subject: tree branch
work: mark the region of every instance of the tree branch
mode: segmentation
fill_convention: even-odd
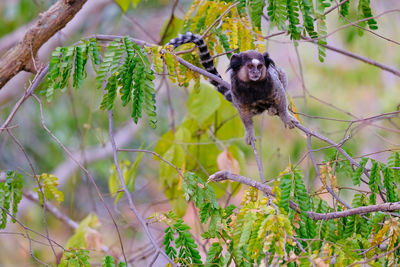
[[[360,215],[379,211],[384,212],[391,211],[400,210],[400,202],[395,202],[393,203],[387,203],[360,207],[356,208],[352,208],[344,211],[327,213],[322,214],[309,211],[308,210],[307,214],[311,219],[316,220],[328,220],[356,215]],[[226,171],[220,171],[215,173],[209,177],[208,181],[212,181],[217,182],[227,180],[235,181],[255,188],[261,191],[266,193],[271,196],[276,196],[272,192],[272,188],[267,185],[258,182],[251,179],[247,177],[242,176]],[[290,200],[289,207],[298,212],[299,210],[298,205]]]
[[[44,13],[41,16],[38,21],[32,25],[26,33],[22,40],[13,48],[6,52],[0,60],[0,89],[13,77],[18,73],[23,70],[34,73],[36,73],[37,69],[34,61],[39,48],[50,38],[70,21],[81,8],[87,0],[59,0]]]
[[[369,58],[358,55],[345,50],[341,49],[328,45],[320,45],[332,51],[345,55],[350,57],[364,62],[371,65],[375,66],[384,70],[392,73],[395,75],[400,77],[400,71],[391,67],[385,65],[373,60],[369,59]],[[317,41],[310,39],[312,38],[302,36],[301,39],[306,40],[315,44],[317,44]]]

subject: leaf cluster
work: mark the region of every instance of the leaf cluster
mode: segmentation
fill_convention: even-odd
[[[308,216],[308,212],[323,213],[335,212],[326,201],[309,192],[305,186],[302,171],[289,168],[283,172],[273,188],[274,198],[259,197],[257,189],[251,188],[244,192],[241,207],[229,206],[223,209],[219,204],[211,186],[194,173],[186,173],[182,185],[187,199],[192,201],[199,210],[199,219],[207,228],[201,236],[206,239],[212,238],[213,242],[209,247],[205,263],[206,266],[228,266],[233,262],[238,266],[251,266],[263,264],[286,264],[292,266],[311,266],[311,259],[326,264],[331,263],[333,258],[337,264],[344,265],[367,260],[374,266],[385,264],[392,266],[400,263],[398,246],[400,234],[400,225],[397,218],[386,212],[373,212],[368,214],[351,216],[329,220],[314,221]],[[367,158],[360,159],[360,167],[353,171],[348,164],[330,154],[324,166],[331,166],[335,160],[337,172],[351,176],[355,186],[360,186],[360,180],[366,170],[369,174],[370,192],[360,191],[354,196],[351,204],[352,208],[376,204],[376,198],[385,195],[387,202],[398,202],[399,192],[396,185],[399,178],[400,152],[392,152],[386,164]],[[168,227],[165,237],[166,252],[173,253],[172,239],[175,233],[172,227]],[[333,191],[338,189],[331,183],[334,178],[331,168],[326,168],[324,182],[333,186]],[[216,228],[212,225],[213,216],[218,216],[218,223]],[[298,210],[290,209],[290,200],[297,204]],[[386,256],[375,258],[371,257],[390,251]],[[345,209],[338,203],[336,207],[338,211]],[[370,169],[365,168],[370,161]]]
[[[16,171],[8,171],[6,174],[6,178],[5,182],[0,182],[0,229],[5,229],[7,222],[8,214],[12,215],[11,221],[14,223],[16,222],[14,218],[15,218],[18,211],[18,205],[22,198],[23,175],[15,172]]]
[[[129,37],[125,37],[121,40],[117,39],[113,41],[107,46],[103,56],[101,56],[100,48],[96,39],[82,40],[79,44],[67,47],[59,47],[54,50],[50,59],[48,79],[49,85],[44,93],[49,101],[51,100],[55,90],[59,89],[66,90],[72,73],[72,86],[79,89],[87,75],[85,68],[90,57],[93,69],[96,73],[96,87],[100,88],[104,88],[104,96],[99,108],[105,110],[109,110],[113,109],[115,100],[118,93],[121,95],[122,107],[131,104],[132,111],[131,116],[136,124],[142,116],[142,112],[146,113],[149,118],[150,126],[154,128],[156,125],[156,114],[154,81],[155,77],[150,62],[147,56],[148,49],[139,47]]]

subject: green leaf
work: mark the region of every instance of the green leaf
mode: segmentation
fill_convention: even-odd
[[[206,267],[218,266],[222,266],[222,264],[223,258],[221,254],[222,250],[222,247],[220,243],[216,242],[212,244],[207,252],[207,256],[205,264]]]
[[[287,0],[287,16],[289,23],[289,30],[291,39],[295,40],[299,40],[300,39],[301,27],[299,27],[300,22],[299,17],[299,4],[298,0]]]
[[[292,178],[291,180],[292,175],[290,174],[291,173],[283,175],[280,179],[280,182],[279,187],[281,190],[280,202],[279,202],[278,206],[288,213],[289,211],[289,206],[290,196],[292,189]]]
[[[172,39],[177,36],[179,32],[181,32],[182,27],[183,29],[184,22],[182,19],[178,18],[174,15],[172,15],[170,19],[169,17],[164,23],[162,27],[160,32],[160,36],[163,36],[163,40],[162,38],[161,43],[163,45],[167,43]]]
[[[93,214],[89,214],[87,217],[80,222],[78,227],[75,230],[75,234],[68,239],[67,243],[66,248],[86,248],[86,241],[85,236],[89,229],[90,228],[95,228],[98,224],[98,220],[97,216]]]
[[[145,153],[138,153],[136,157],[135,161],[132,165],[129,161],[122,161],[119,163],[122,174],[124,178],[125,183],[129,191],[129,192],[133,192],[135,187],[135,183],[137,175],[138,167]],[[109,190],[112,197],[116,196],[114,202],[115,205],[120,199],[123,196],[122,187],[119,176],[114,165],[113,165],[110,176],[108,182]]]
[[[219,97],[219,93],[216,90],[209,86],[201,84],[199,92],[195,92],[193,89],[190,93],[188,101],[188,112],[189,116],[196,120],[199,125],[201,125],[221,106],[221,101]]]
[[[138,7],[137,6],[140,2],[140,0],[131,0],[132,7],[134,8]]]
[[[354,172],[352,176],[353,185],[360,185],[360,179],[362,174],[364,170],[364,168],[369,159],[365,157],[361,159],[359,163],[360,165]]]
[[[268,0],[269,5],[268,6],[267,11],[271,21],[271,27],[275,25],[278,29],[283,30],[287,27],[285,23],[287,14],[287,5],[286,1],[280,0]]]
[[[365,18],[368,18],[373,17],[372,11],[370,7],[370,0],[359,0],[359,11],[360,9],[362,14],[361,16]],[[372,18],[367,21],[367,23],[368,25],[371,30],[377,30],[378,28],[377,23],[375,19]]]
[[[118,67],[120,63],[120,60],[122,56],[124,51],[121,46],[121,41],[120,39],[116,39],[110,43],[107,48],[107,50],[104,55],[103,59],[97,73],[96,82],[96,86],[97,88],[101,88],[106,77],[106,76],[110,74],[114,74]]]
[[[115,1],[120,7],[123,11],[124,12],[126,12],[128,10],[131,0],[115,0]]]
[[[252,0],[250,1],[249,2],[249,9],[250,13],[251,21],[254,27],[256,27],[259,29],[261,29],[261,20],[263,13],[263,9],[266,3],[266,1],[264,0]]]
[[[115,259],[111,256],[107,255],[103,258],[102,267],[115,267],[114,260]]]

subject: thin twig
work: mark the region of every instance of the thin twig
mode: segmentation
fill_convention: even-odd
[[[334,10],[338,8],[342,5],[349,1],[350,0],[342,0],[341,2],[336,5],[337,6],[332,7],[325,12],[324,15],[325,16]]]
[[[45,204],[47,203],[45,194],[44,193],[42,185],[41,185],[36,172],[33,166],[33,164],[27,153],[25,149],[15,136],[12,134],[11,130],[7,130],[8,133],[24,155],[31,169],[34,176],[35,181],[37,185],[43,201],[43,221],[47,239],[49,243],[57,263],[58,265],[60,261],[55,250],[52,241],[50,238],[50,236],[47,223],[47,208]]]
[[[135,215],[141,224],[145,231],[149,239],[152,243],[154,248],[155,248],[156,252],[162,254],[166,258],[168,262],[174,266],[177,266],[172,260],[159,246],[148,228],[147,223],[144,219],[139,213],[133,201],[129,191],[127,187],[119,164],[117,147],[115,142],[113,130],[113,126],[112,111],[108,111],[109,125],[109,134],[110,140],[113,150],[113,155],[115,167],[119,176],[120,182],[123,190],[128,200],[129,207]]]
[[[326,189],[332,196],[334,198],[347,208],[351,208],[351,206],[349,205],[336,194],[328,184],[324,184],[322,180],[320,172],[313,155],[311,143],[311,135],[309,134],[307,134],[307,145],[310,157],[311,160],[315,170],[317,176]]]
[[[159,158],[164,162],[174,168],[181,177],[184,178],[184,176],[180,169],[157,153],[156,152],[142,149],[128,149],[118,148],[117,151],[134,152],[139,152],[148,153],[153,155]]]
[[[362,261],[356,262],[350,265],[347,266],[349,267],[353,267],[351,266],[359,265],[363,266],[363,264],[367,264],[367,263],[378,259],[386,256],[393,253],[398,249],[400,248],[400,242],[396,247],[389,251],[381,254],[378,254],[364,261]]]
[[[255,140],[251,140],[251,144],[255,158],[256,158],[257,165],[259,170],[260,178],[261,182],[264,183],[265,181],[264,177],[262,164],[258,156],[256,147],[254,141]]]
[[[156,261],[160,253],[160,252],[157,251],[154,255],[149,264],[148,267],[152,267],[153,265]]]
[[[166,27],[165,28],[165,29],[161,37],[159,42],[157,43],[160,44],[161,44],[162,41],[165,37],[172,22],[174,18],[174,16],[175,10],[179,2],[179,0],[175,0],[173,4],[170,17]]]
[[[50,213],[54,215],[54,216],[72,229],[76,229],[79,225],[79,224],[63,213],[56,207],[51,203],[49,202],[43,202],[43,206],[45,206]],[[36,194],[32,193],[33,192],[24,191],[23,194],[24,197],[40,205],[41,205],[39,199]]]
[[[308,41],[322,46],[330,50],[347,56],[361,61],[366,63],[377,67],[394,74],[395,75],[400,77],[400,71],[391,67],[385,65],[376,61],[370,59],[366,57],[355,54],[345,50],[328,45],[323,45],[319,44],[311,38],[302,36],[301,38]]]
[[[47,237],[31,229],[26,226],[9,212],[8,210],[1,206],[0,205],[0,209],[10,217],[14,219],[24,230],[29,243],[29,252],[32,258],[39,263],[45,266],[47,266],[51,267],[50,265],[40,260],[35,256],[33,251],[32,248],[32,239],[30,238],[29,231],[39,235],[47,239]]]
[[[89,178],[93,185],[95,189],[98,196],[110,217],[114,225],[117,232],[121,249],[125,262],[126,262],[126,257],[121,235],[119,229],[118,225],[114,217],[104,199],[93,177],[90,173],[79,161],[75,159],[73,155],[61,142],[47,127],[44,119],[43,108],[41,100],[34,94],[31,95],[36,99],[36,100],[39,104],[41,118],[41,122],[43,127],[46,131],[57,143],[62,149],[80,168],[80,169],[84,171]]]
[[[232,8],[236,7],[239,3],[240,2],[236,2],[234,3],[230,6],[216,19],[215,20],[206,30],[202,35],[202,38],[204,38],[211,29],[222,19],[225,15],[229,13]]]
[[[387,203],[353,208],[343,211],[327,213],[316,213],[310,211],[306,212],[309,217],[314,220],[328,220],[356,215],[361,215],[373,212],[381,211],[382,212],[400,210],[400,202],[396,202],[392,203]],[[232,173],[228,171],[220,171],[215,173],[209,177],[209,181],[219,182],[220,181],[229,180],[248,185],[268,194],[269,195],[275,197],[275,196],[272,192],[272,188],[267,185],[261,183],[253,180],[247,177],[242,176]],[[299,212],[298,204],[297,204],[292,201],[289,202],[289,207],[297,212]]]
[[[42,80],[46,75],[47,74],[49,65],[48,65],[43,68],[43,69],[39,71],[33,80],[32,84],[29,86],[28,90],[26,90],[22,96],[14,106],[14,107],[7,118],[4,122],[0,127],[0,134],[6,129],[11,122],[16,113],[23,103],[33,92],[39,85]]]

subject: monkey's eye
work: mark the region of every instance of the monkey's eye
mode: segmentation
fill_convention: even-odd
[[[261,70],[261,69],[263,65],[262,64],[258,64],[260,65],[257,65],[257,69],[260,70]]]

